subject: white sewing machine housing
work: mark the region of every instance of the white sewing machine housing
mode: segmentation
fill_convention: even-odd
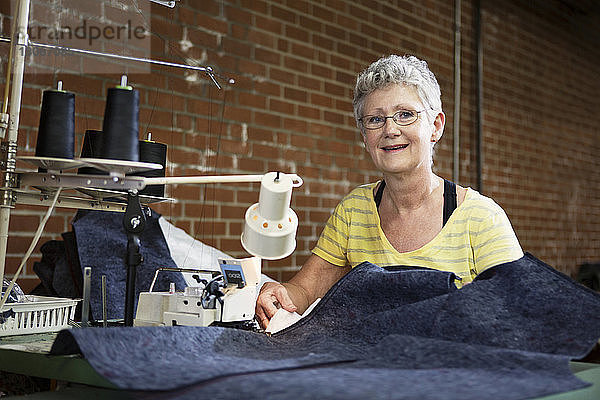
[[[133,322],[134,326],[174,326],[178,325],[193,326],[208,326],[214,323],[228,323],[249,321],[253,320],[256,298],[261,275],[261,260],[258,256],[241,260],[231,259],[219,259],[219,265],[221,273],[204,270],[170,268],[158,269],[149,292],[140,293],[136,315]],[[200,286],[187,286],[184,292],[176,292],[172,289],[168,292],[152,292],[154,283],[160,270],[179,271],[188,273],[193,271]]]

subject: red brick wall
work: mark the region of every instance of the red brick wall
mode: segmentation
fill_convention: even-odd
[[[381,55],[407,52],[426,59],[440,82],[447,119],[445,134],[436,151],[435,170],[444,177],[452,178],[453,112],[454,2],[441,0],[419,1],[343,1],[181,0],[174,10],[153,4],[144,21],[151,24],[151,57],[174,62],[213,66],[223,76],[236,78],[236,84],[219,91],[200,74],[156,65],[149,74],[137,64],[119,62],[120,73],[81,73],[80,63],[109,61],[79,57],[77,62],[27,66],[19,138],[20,154],[33,154],[42,92],[62,79],[66,89],[76,93],[78,144],[85,129],[101,129],[105,91],[117,82],[121,72],[128,72],[130,83],[141,92],[140,136],[151,130],[154,138],[168,145],[168,175],[261,173],[272,170],[297,173],[304,178],[304,186],[294,190],[292,205],[300,217],[297,252],[284,260],[264,263],[264,271],[277,279],[288,279],[308,256],[332,208],[353,186],[379,178],[362,148],[352,116],[351,98],[355,74]],[[598,128],[599,93],[598,7],[591,2],[532,1],[516,0],[497,2],[483,0],[482,5],[484,60],[483,193],[494,198],[507,212],[524,249],[570,275],[580,263],[600,260],[600,194]],[[258,184],[231,185],[173,186],[167,192],[179,202],[155,207],[160,213],[195,237],[235,256],[244,256],[239,241],[244,210],[258,198]],[[462,88],[460,135],[460,185],[475,187],[477,183],[474,1],[462,0]],[[14,271],[44,210],[39,207],[18,206],[12,213],[7,273]],[[73,210],[58,210],[46,229],[42,243],[68,229]],[[2,30],[8,36],[11,10],[5,2],[0,6]],[[56,20],[76,17],[83,3],[73,2],[66,14],[56,15]],[[23,285],[29,288],[36,281],[29,261]],[[99,11],[107,21],[120,15],[106,6]],[[32,19],[49,18],[42,11],[35,4]],[[109,42],[114,52],[124,52],[124,44]],[[0,44],[0,53],[6,61],[7,44]]]

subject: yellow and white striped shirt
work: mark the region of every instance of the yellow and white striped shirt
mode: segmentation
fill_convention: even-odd
[[[521,258],[523,253],[509,220],[502,208],[490,198],[484,196],[468,187],[463,203],[458,206],[437,236],[419,249],[407,252],[399,252],[390,244],[381,227],[379,216],[374,200],[373,189],[377,182],[358,186],[341,200],[330,217],[312,253],[335,265],[354,267],[365,261],[384,267],[394,265],[418,266],[453,272],[462,280],[457,286],[471,282],[475,276],[489,267]]]

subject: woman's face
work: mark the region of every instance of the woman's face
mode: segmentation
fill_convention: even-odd
[[[393,174],[413,172],[421,168],[431,169],[431,161],[432,141],[437,141],[441,136],[444,128],[445,118],[443,113],[439,113],[432,122],[426,112],[420,112],[416,121],[406,126],[401,126],[394,122],[391,118],[387,118],[384,126],[378,129],[372,130],[363,129],[363,140],[367,151],[370,155],[376,167],[384,173]],[[376,90],[366,97],[364,104],[362,116],[370,115],[391,116],[400,110],[421,111],[426,109],[418,96],[416,89],[412,86],[392,84],[384,88]]]

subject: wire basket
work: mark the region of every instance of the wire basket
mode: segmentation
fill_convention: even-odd
[[[3,323],[0,322],[0,337],[4,336],[57,331],[69,327],[69,321],[73,320],[76,307],[80,299],[67,299],[63,298],[27,295],[25,302],[5,304],[3,314],[10,310],[14,311],[5,319]]]

